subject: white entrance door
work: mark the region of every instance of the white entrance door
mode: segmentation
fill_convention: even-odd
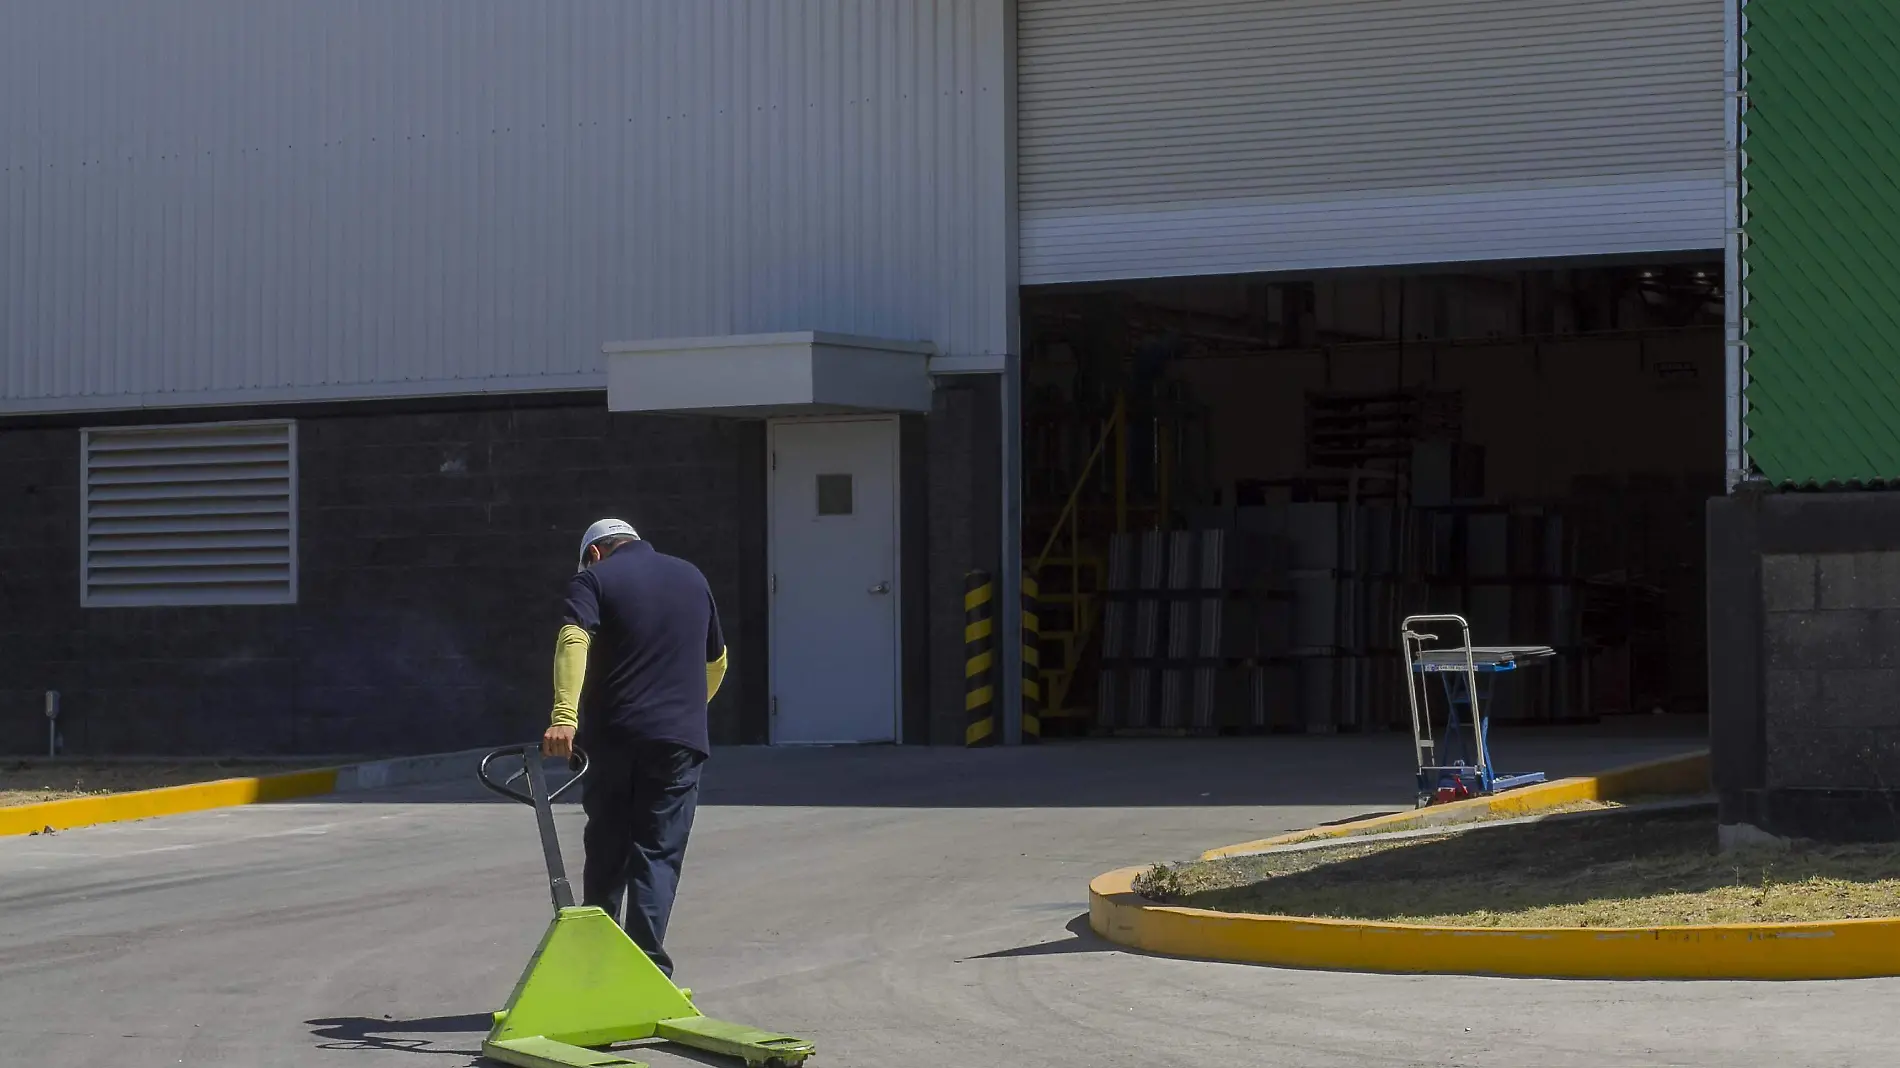
[[[894,417],[877,418],[778,422],[771,424],[771,515],[773,741],[787,744],[893,742],[899,740],[898,423]]]

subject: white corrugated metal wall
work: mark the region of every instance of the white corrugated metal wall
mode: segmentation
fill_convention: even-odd
[[[578,0],[531,4],[512,0],[26,0],[8,5],[0,41],[0,412],[603,386],[599,348],[605,341],[814,329],[934,342],[948,356],[1001,358],[1013,344],[1014,288],[1008,90],[1012,5],[1004,0]]]
[[[1021,272],[1024,283],[1721,248],[1724,236],[1724,0],[1020,0],[1019,22]]]

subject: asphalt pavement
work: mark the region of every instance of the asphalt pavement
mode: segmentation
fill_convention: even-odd
[[[1100,871],[1410,804],[1403,737],[1063,743],[1018,750],[844,749],[723,751],[713,761],[669,945],[707,1013],[815,1039],[821,1066],[1330,1066],[1889,1065],[1900,1042],[1900,981],[1765,984],[1565,982],[1304,972],[1144,957],[1098,941],[1086,929],[1086,881]],[[256,806],[0,841],[0,1064],[115,1067],[165,1065],[313,1068],[448,1068],[473,1063],[491,1011],[500,1006],[543,929],[551,907],[530,813],[461,782],[316,802]],[[1511,767],[1575,773],[1694,747],[1669,730],[1570,729],[1505,733]],[[557,817],[570,865],[578,876],[581,814],[564,804]],[[638,1055],[658,1067],[702,1062],[661,1048]]]

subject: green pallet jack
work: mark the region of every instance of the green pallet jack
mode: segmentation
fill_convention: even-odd
[[[600,1048],[657,1039],[743,1060],[751,1068],[796,1068],[816,1052],[812,1042],[705,1017],[694,1007],[691,992],[675,986],[602,908],[575,905],[558,844],[551,805],[583,779],[589,766],[585,754],[576,749],[574,776],[550,793],[538,744],[501,748],[484,756],[477,774],[490,791],[534,807],[556,915],[482,1045],[484,1058],[522,1068],[648,1068],[643,1064]],[[499,782],[489,770],[497,760],[518,756],[522,770]],[[525,793],[512,785],[523,778],[528,788]]]

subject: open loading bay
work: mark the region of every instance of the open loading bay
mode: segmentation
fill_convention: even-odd
[[[1706,712],[1703,504],[1723,492],[1722,264],[1680,261],[1325,274],[1300,278],[1229,276],[1032,288],[1024,291],[1024,556],[1039,582],[1045,733],[1217,733],[1366,731],[1401,728],[1408,719],[1399,658],[1400,621],[1409,614],[1444,611],[1468,616],[1477,644],[1550,644],[1560,655],[1498,689],[1487,711],[1504,722],[1582,722],[1613,715]]]

